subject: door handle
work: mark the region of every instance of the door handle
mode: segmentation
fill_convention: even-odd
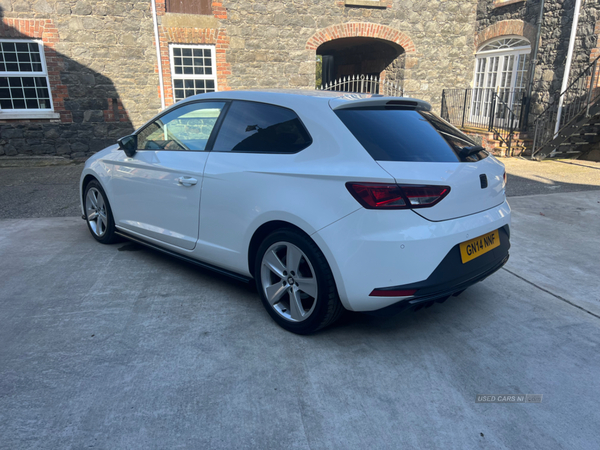
[[[190,186],[196,185],[198,182],[198,180],[197,179],[190,177],[185,176],[177,178],[178,183],[181,185],[189,187]]]

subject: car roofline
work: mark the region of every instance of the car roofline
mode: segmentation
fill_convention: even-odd
[[[431,111],[432,107],[429,103],[422,100],[406,97],[373,96],[368,98],[336,98],[329,101],[330,107],[334,110],[352,109],[363,108],[384,107],[410,109],[422,111]]]

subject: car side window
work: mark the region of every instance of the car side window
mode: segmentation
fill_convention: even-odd
[[[234,101],[225,117],[212,151],[225,152],[278,153],[288,154],[301,151],[312,143],[312,139],[301,121],[294,111],[283,107],[261,103],[246,101]]]
[[[214,127],[226,103],[222,102],[204,102],[187,104],[160,117],[138,133],[138,150],[144,150],[200,151],[204,151]]]

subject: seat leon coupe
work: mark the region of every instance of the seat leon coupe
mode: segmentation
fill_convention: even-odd
[[[229,275],[254,282],[266,310],[279,325],[294,333],[309,334],[334,322],[344,310],[385,313],[440,302],[492,274],[508,261],[511,212],[505,197],[505,166],[464,134],[431,112],[430,104],[417,99],[316,91],[227,91],[192,96],[169,107],[129,136],[91,157],[86,163],[80,181],[82,214],[94,239],[109,244],[120,236]]]

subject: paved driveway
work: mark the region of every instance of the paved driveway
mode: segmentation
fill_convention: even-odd
[[[505,269],[440,306],[383,319],[349,313],[336,325],[310,337],[295,336],[278,328],[263,309],[253,288],[180,262],[129,242],[102,247],[90,237],[83,221],[74,217],[0,220],[0,449],[104,448],[108,449],[235,448],[361,449],[368,448],[558,448],[597,449],[600,438],[600,263],[600,190],[583,192],[516,197],[510,200],[514,213],[511,259]],[[542,403],[476,403],[476,395],[542,394]]]

